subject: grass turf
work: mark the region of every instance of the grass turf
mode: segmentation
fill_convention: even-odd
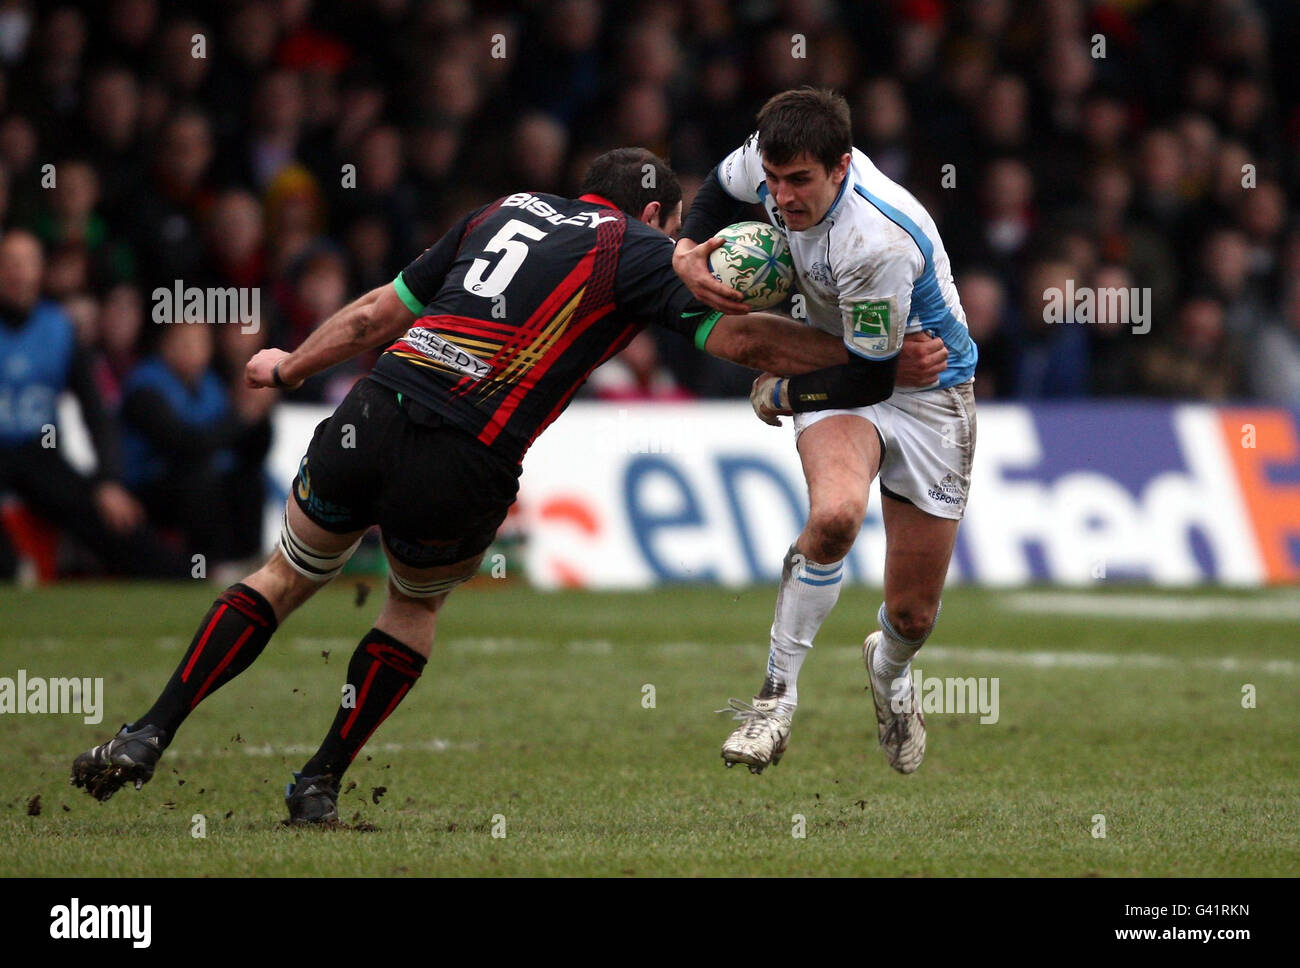
[[[0,874],[11,876],[806,875],[1275,876],[1300,872],[1300,660],[1296,618],[1252,606],[1279,600],[1279,593],[1184,592],[1172,601],[1215,604],[1229,615],[1194,621],[1018,612],[1013,593],[950,588],[939,629],[918,662],[927,676],[997,676],[1000,719],[982,726],[975,715],[930,714],[929,753],[919,774],[893,774],[877,750],[858,646],[880,600],[877,589],[846,588],[800,678],[800,706],[786,759],[760,777],[722,768],[717,749],[732,723],[710,712],[759,685],[775,589],[675,588],[640,594],[541,593],[481,578],[452,597],[423,680],[353,765],[339,811],[364,831],[281,827],[283,785],[314,749],[332,717],[351,650],[377,611],[375,597],[358,609],[353,583],[328,589],[288,621],[252,669],[199,707],[142,791],[124,790],[102,805],[67,783],[70,760],[147,707],[174,667],[214,593],[210,587],[75,584],[34,591],[0,590],[0,676],[104,676],[104,720],[93,727],[74,715],[0,715],[8,762],[0,778]],[[1246,682],[1256,687],[1256,709],[1241,705]],[[1105,838],[1094,837],[1097,813],[1105,816]],[[191,836],[201,814],[207,836]]]

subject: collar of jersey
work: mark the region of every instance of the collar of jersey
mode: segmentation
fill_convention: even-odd
[[[611,208],[618,209],[618,206],[606,198],[597,194],[589,193],[579,197],[579,201],[603,205]]]

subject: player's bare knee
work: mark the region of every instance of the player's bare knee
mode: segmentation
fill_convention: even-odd
[[[813,560],[821,562],[837,561],[845,557],[851,549],[865,516],[865,503],[854,500],[845,500],[813,512],[808,524],[808,535],[812,547],[805,550]]]

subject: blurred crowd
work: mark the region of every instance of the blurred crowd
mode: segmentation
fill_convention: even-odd
[[[574,194],[588,159],[615,145],[642,145],[666,156],[681,176],[687,207],[703,176],[751,131],[756,110],[771,93],[807,83],[843,91],[852,106],[856,144],[933,212],[951,256],[960,295],[981,354],[976,391],[983,398],[1022,400],[1122,395],[1205,400],[1252,399],[1300,407],[1300,57],[1300,6],[1289,0],[627,0],[221,0],[0,0],[0,232],[17,242],[7,257],[38,261],[39,293],[70,319],[108,427],[95,448],[125,448],[125,484],[141,507],[179,474],[213,482],[261,459],[271,395],[242,394],[237,377],[246,358],[266,344],[293,349],[314,326],[359,293],[386,282],[466,210],[517,189]],[[589,394],[614,399],[743,395],[752,375],[693,351],[673,333],[646,332],[591,380]],[[258,326],[201,326],[177,336],[153,292],[178,286],[258,290]],[[1044,291],[1070,286],[1150,292],[1126,308],[1131,318],[1087,325],[1044,322]],[[368,358],[313,379],[298,398],[334,402],[369,365]],[[12,319],[27,311],[0,292],[0,314]]]

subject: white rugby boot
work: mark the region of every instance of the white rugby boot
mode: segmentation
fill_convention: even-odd
[[[874,631],[864,641],[864,659],[872,695],[878,731],[878,742],[892,768],[903,774],[914,773],[920,766],[925,755],[927,734],[925,721],[911,676],[895,680],[897,687],[876,675],[873,666],[874,655],[883,638],[882,632]]]
[[[786,750],[792,723],[791,716],[778,712],[779,700],[775,698],[765,699],[755,697],[752,704],[734,698],[729,700],[729,708],[718,712],[731,712],[740,723],[722,745],[721,755],[728,769],[738,763],[747,764],[752,774],[759,774],[769,765],[777,765]]]

